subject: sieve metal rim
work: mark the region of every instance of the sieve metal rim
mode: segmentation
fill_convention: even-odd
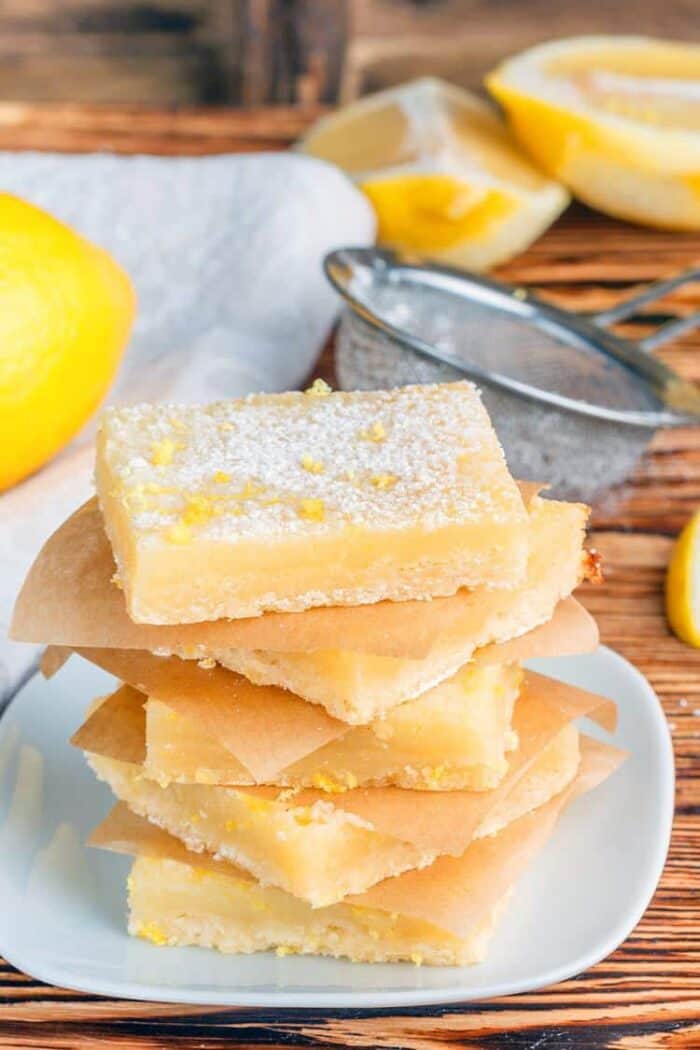
[[[700,421],[700,391],[659,360],[649,355],[643,347],[613,334],[603,326],[628,315],[636,304],[647,304],[669,289],[700,277],[700,272],[691,271],[654,286],[605,314],[587,316],[559,309],[526,289],[517,289],[491,278],[435,263],[396,250],[349,246],[332,251],[323,260],[324,273],[331,284],[357,316],[379,333],[401,347],[455,368],[472,379],[505,390],[522,398],[578,414],[624,425],[653,429],[665,426],[699,425]],[[564,338],[564,342],[601,353],[634,375],[663,407],[658,410],[615,409],[586,402],[535,386],[473,363],[388,321],[355,295],[352,289],[352,279],[360,267],[385,276],[391,273],[402,279],[498,308],[529,322],[539,329]],[[647,341],[649,350],[681,330],[677,323],[660,329]],[[682,325],[683,331],[695,326],[694,316]]]

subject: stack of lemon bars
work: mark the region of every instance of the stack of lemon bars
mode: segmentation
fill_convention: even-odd
[[[563,808],[614,770],[622,753],[579,732],[574,720],[586,715],[613,729],[616,707],[608,700],[521,668],[523,659],[589,651],[598,644],[595,623],[570,595],[593,565],[583,546],[587,507],[543,498],[537,485],[514,482],[477,390],[468,382],[367,393],[335,393],[319,380],[307,392],[256,396],[203,406],[143,405],[106,411],[98,435],[95,499],[80,509],[50,539],[31,570],[17,605],[13,636],[49,644],[44,669],[54,671],[72,650],[117,677],[119,688],[95,702],[72,740],[120,801],[90,841],[135,857],[128,883],[129,931],[160,945],[199,945],[230,952],[316,953],[358,960],[467,965],[481,960],[518,878],[550,835]]]

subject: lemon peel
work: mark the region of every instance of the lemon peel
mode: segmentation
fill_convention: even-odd
[[[486,79],[488,89],[504,108],[514,137],[542,169],[569,187],[574,194],[589,205],[615,217],[662,228],[690,230],[700,229],[700,131],[697,100],[700,89],[700,46],[639,37],[592,36],[565,39],[536,46],[501,63]]]
[[[543,175],[513,141],[495,110],[476,96],[437,79],[424,78],[360,100],[318,122],[301,142],[302,150],[336,164],[349,174],[372,202],[377,217],[379,242],[472,269],[485,269],[516,255],[541,234],[568,204],[569,194],[560,184]]]

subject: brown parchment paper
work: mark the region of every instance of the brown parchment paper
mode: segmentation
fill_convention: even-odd
[[[74,746],[121,761],[141,765],[146,757],[145,734],[145,713],[143,695],[128,685],[124,685],[95,705],[86,721],[73,735],[70,741]]]
[[[305,789],[290,796],[275,786],[237,787],[209,786],[206,791],[232,791],[272,801],[289,809],[312,806],[320,801],[362,818],[378,832],[410,843],[423,850],[458,856],[463,853],[478,827],[492,810],[507,797],[544,749],[564,727],[577,717],[588,716],[610,730],[615,725],[616,709],[612,701],[528,671],[520,697],[516,704],[514,723],[519,739],[519,748],[512,754],[508,772],[497,788],[487,792],[463,791],[421,791],[390,787],[359,788],[332,795],[316,789]],[[99,745],[104,755],[128,763],[134,736],[143,722],[142,706],[136,701],[133,710],[121,709],[119,718],[104,716],[99,733],[93,733],[90,717],[71,741],[84,750],[95,754]]]
[[[581,761],[575,781],[564,791],[543,806],[510,824],[496,835],[473,842],[461,857],[441,857],[428,867],[384,880],[363,893],[346,898],[344,903],[391,912],[427,922],[462,938],[467,937],[511,888],[549,837],[560,814],[573,799],[604,781],[624,759],[624,752],[583,736],[581,743]],[[89,840],[90,845],[130,855],[173,860],[254,882],[250,874],[227,861],[215,860],[212,856],[192,853],[179,840],[132,813],[124,803],[118,803],[103,822],[94,830]]]
[[[558,603],[550,620],[515,638],[503,642],[490,644],[476,650],[472,659],[478,663],[489,664],[520,663],[531,659],[587,653],[595,650],[599,643],[599,631],[595,620],[575,598],[569,596]]]
[[[79,654],[142,693],[166,704],[183,716],[195,720],[199,729],[223,745],[249,772],[255,781],[268,783],[283,770],[354,727],[331,717],[322,706],[307,702],[280,687],[255,685],[236,673],[219,666],[207,670],[194,661],[184,661],[176,657],[160,657],[140,650],[96,649],[77,649]],[[518,659],[566,652],[587,651],[591,642],[597,642],[597,630],[593,621],[571,598],[548,624],[517,640]],[[511,643],[487,648],[508,651]],[[99,717],[109,718],[107,707]],[[576,607],[568,610],[569,602]]]
[[[508,598],[483,588],[472,591],[463,590],[450,597],[426,601],[382,602],[367,606],[318,608],[299,613],[270,613],[254,618],[169,626],[136,625],[127,614],[123,594],[111,580],[116,567],[95,498],[81,507],[49,538],[33,564],[16,601],[9,635],[15,640],[72,647],[96,647],[174,650],[183,647],[203,646],[209,649],[236,648],[299,652],[338,648],[341,639],[343,649],[418,660],[427,654],[440,637],[463,627],[466,633],[480,627]],[[580,507],[580,526],[585,527],[586,508]],[[536,494],[537,486],[529,486],[530,498]]]
[[[475,650],[471,658],[474,662],[488,664],[517,663],[536,658],[564,655],[575,655],[594,651],[599,643],[599,632],[595,620],[575,598],[569,596],[558,603],[550,620],[515,638],[505,642],[493,643]],[[49,645],[43,652],[40,662],[40,669],[45,678],[50,678],[62,667],[73,651],[95,655],[85,657],[107,668],[108,652],[132,652],[133,650],[112,650],[100,648],[78,648],[74,650],[67,646]]]
[[[245,766],[256,781],[268,781],[283,769],[347,732],[350,726],[333,718],[319,705],[309,703],[278,687],[254,685],[242,676],[220,666],[209,669],[202,668],[195,662],[172,657],[161,657],[137,650],[99,649],[80,649],[78,653],[139,691],[136,695],[139,709],[147,696],[162,701],[186,717],[195,719],[200,730],[218,740]],[[102,713],[95,712],[88,721],[87,731],[92,718],[109,719],[112,699]]]

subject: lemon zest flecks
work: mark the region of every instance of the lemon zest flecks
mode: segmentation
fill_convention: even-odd
[[[436,788],[439,786],[444,777],[447,770],[445,764],[434,767],[428,767],[422,771],[425,782],[429,787]]]
[[[331,776],[320,771],[315,773],[312,779],[312,783],[314,787],[327,793],[342,793],[347,789],[343,784]]]
[[[186,525],[202,524],[211,519],[214,515],[214,508],[210,499],[205,496],[199,495],[192,495],[187,499],[182,516],[182,522]]]
[[[315,773],[312,779],[312,786],[327,793],[342,793],[348,790],[352,790],[358,786],[358,779],[352,772],[344,772],[338,778],[321,771]]]
[[[379,490],[387,490],[393,487],[399,479],[396,476],[391,474],[380,474],[374,475],[370,478],[370,483]]]
[[[215,473],[213,477],[213,481],[217,484],[224,484],[230,481],[231,479],[230,475],[223,471],[220,470]]]
[[[146,922],[140,924],[137,930],[137,935],[149,941],[158,946],[165,946],[168,942],[168,938],[163,929],[154,922]]]
[[[381,443],[386,440],[386,431],[382,423],[376,420],[370,427],[365,430],[360,432],[360,439],[376,443]]]
[[[313,382],[310,387],[306,389],[304,393],[308,396],[313,397],[323,397],[327,396],[332,392],[332,388],[321,378],[317,378]]]
[[[318,474],[323,473],[325,468],[322,462],[314,460],[312,456],[306,454],[301,457],[301,464],[302,468],[310,473]]]
[[[322,522],[325,518],[325,505],[323,500],[319,499],[304,499],[299,502],[298,513],[300,517],[308,521],[315,522]]]
[[[182,446],[174,441],[170,438],[165,438],[161,440],[154,442],[151,447],[151,454],[150,461],[155,466],[166,466],[171,463],[175,453]]]

